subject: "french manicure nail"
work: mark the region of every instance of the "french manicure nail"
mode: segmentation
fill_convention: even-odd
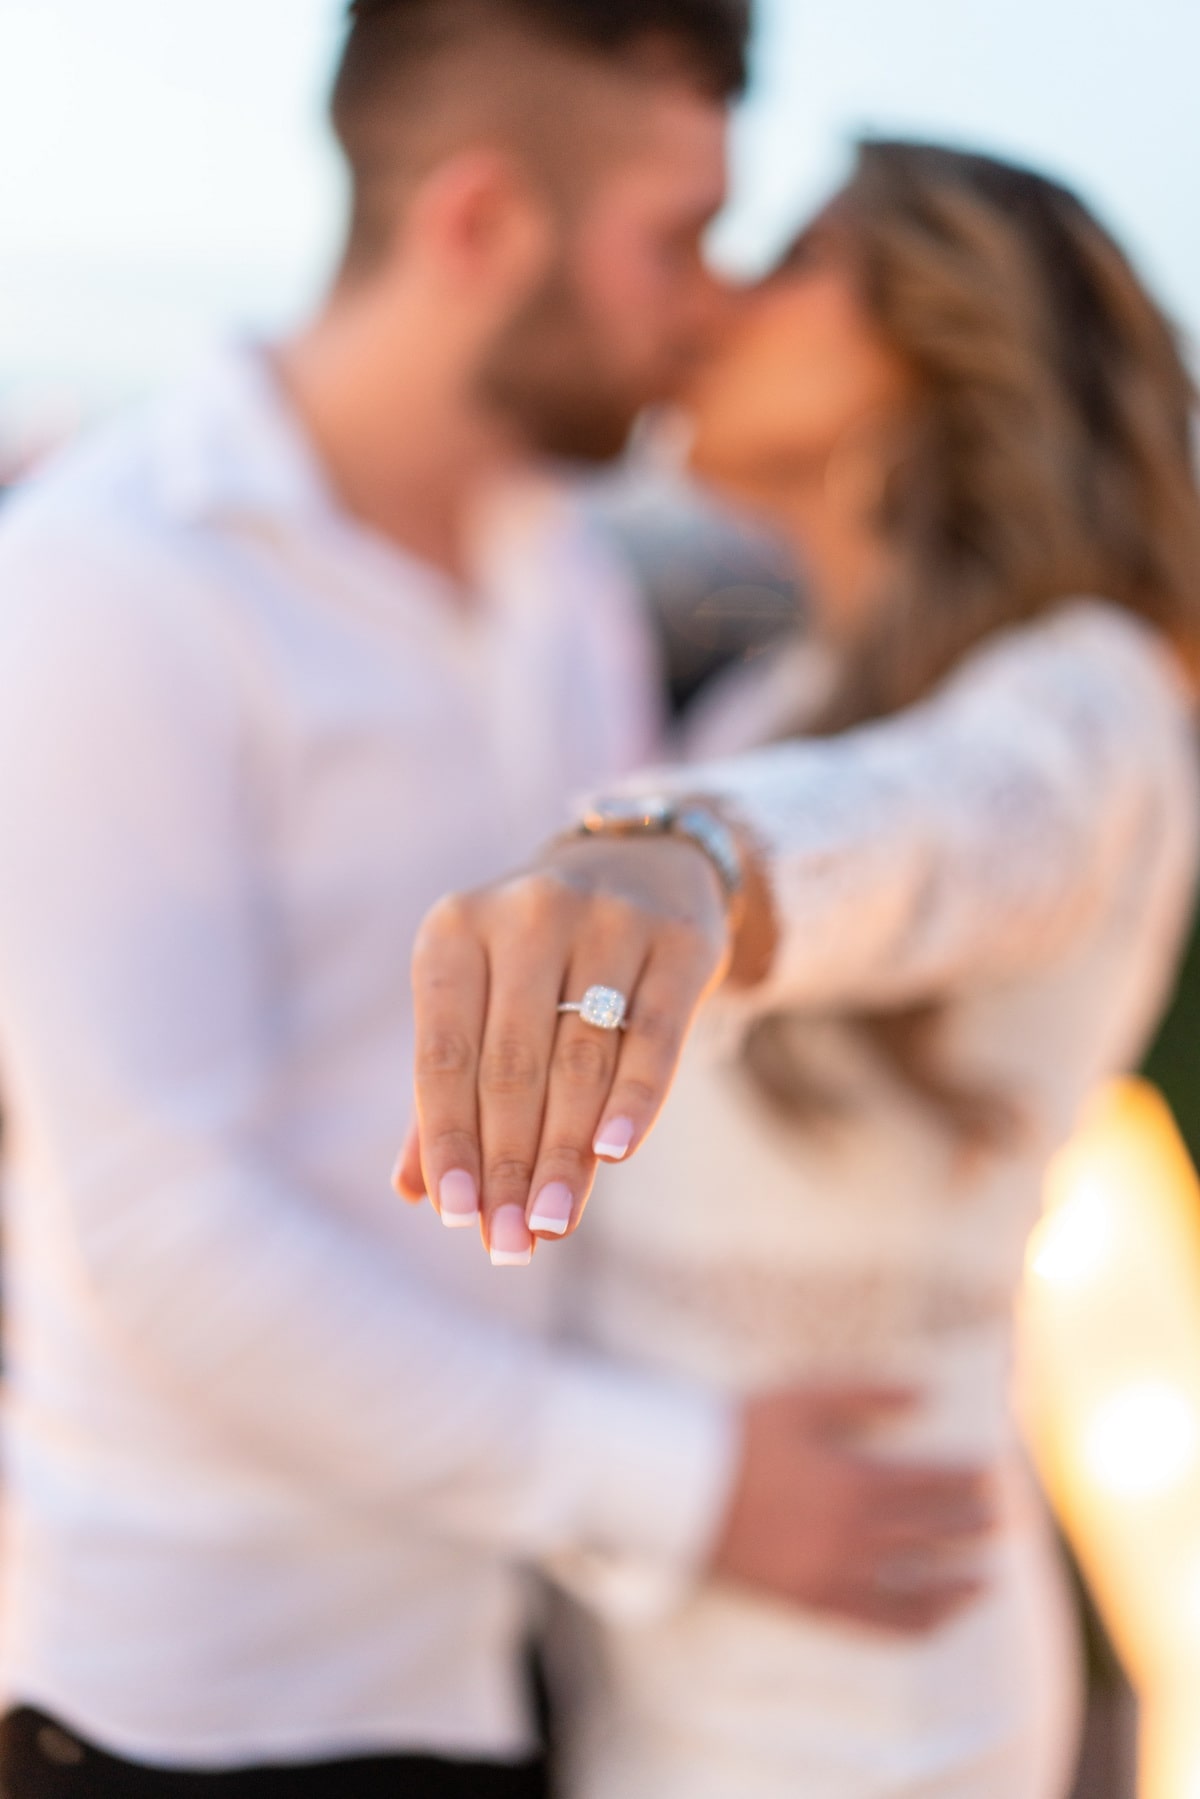
[[[477,1184],[472,1176],[465,1171],[458,1170],[447,1173],[439,1185],[439,1204],[443,1225],[449,1229],[461,1229],[470,1227],[477,1222],[480,1210]]]
[[[492,1216],[489,1235],[490,1257],[494,1266],[528,1266],[532,1260],[533,1248],[532,1240],[523,1210],[517,1205],[508,1205],[501,1208]]]
[[[528,1221],[530,1231],[559,1236],[564,1235],[569,1228],[574,1209],[574,1195],[564,1183],[550,1183],[538,1194]]]
[[[628,1154],[636,1133],[635,1121],[626,1117],[619,1117],[607,1121],[601,1128],[593,1147],[593,1153],[600,1158],[616,1161],[620,1161]]]

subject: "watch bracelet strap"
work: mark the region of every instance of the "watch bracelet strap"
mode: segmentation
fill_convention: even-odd
[[[689,841],[706,855],[717,871],[728,905],[732,906],[743,894],[745,883],[743,859],[733,829],[714,812],[697,803],[682,805],[673,820],[668,833]]]
[[[574,834],[588,837],[613,836],[657,836],[674,837],[689,842],[703,854],[717,873],[728,908],[732,911],[744,896],[745,884],[744,860],[733,828],[700,799],[680,803],[661,824],[602,823],[591,820],[579,820]]]

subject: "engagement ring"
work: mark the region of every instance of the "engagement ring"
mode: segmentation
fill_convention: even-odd
[[[626,1016],[628,1005],[626,996],[617,989],[604,986],[594,986],[588,989],[581,1003],[562,1003],[558,1008],[559,1014],[578,1014],[583,1022],[597,1029],[608,1032],[627,1029]]]

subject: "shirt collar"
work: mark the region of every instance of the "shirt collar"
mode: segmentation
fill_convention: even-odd
[[[461,612],[461,595],[448,575],[363,526],[344,509],[304,428],[293,411],[265,347],[244,343],[227,346],[208,357],[165,403],[159,422],[157,466],[161,497],[167,512],[187,525],[239,526],[320,540],[337,557],[343,585],[394,610],[401,590],[411,601],[421,596],[449,623]]]
[[[288,404],[265,350],[249,345],[231,346],[208,359],[166,406],[160,420],[158,467],[162,497],[170,513],[189,522],[255,518],[306,520],[336,511],[336,502],[318,458]]]
[[[558,610],[556,583],[536,578],[554,560],[579,554],[577,509],[568,499],[565,483],[548,472],[531,473],[496,494],[479,516],[472,604],[464,613],[461,592],[448,575],[357,522],[343,507],[301,422],[294,413],[265,348],[245,343],[230,345],[209,357],[165,404],[159,422],[157,466],[162,500],[171,515],[188,524],[268,526],[321,537],[335,546],[357,582],[394,607],[397,587],[426,596],[449,623]]]

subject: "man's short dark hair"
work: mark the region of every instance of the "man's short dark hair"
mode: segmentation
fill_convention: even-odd
[[[745,88],[751,0],[353,0],[349,13],[349,29],[333,95],[333,123],[350,168],[355,196],[349,258],[363,264],[381,249],[385,226],[380,191],[396,157],[396,144],[425,108],[437,71],[467,54],[491,28],[568,53],[579,53],[614,63],[635,62],[642,52],[665,54],[676,73],[717,102],[734,100]],[[491,71],[491,86],[502,86],[506,78],[503,66]]]

